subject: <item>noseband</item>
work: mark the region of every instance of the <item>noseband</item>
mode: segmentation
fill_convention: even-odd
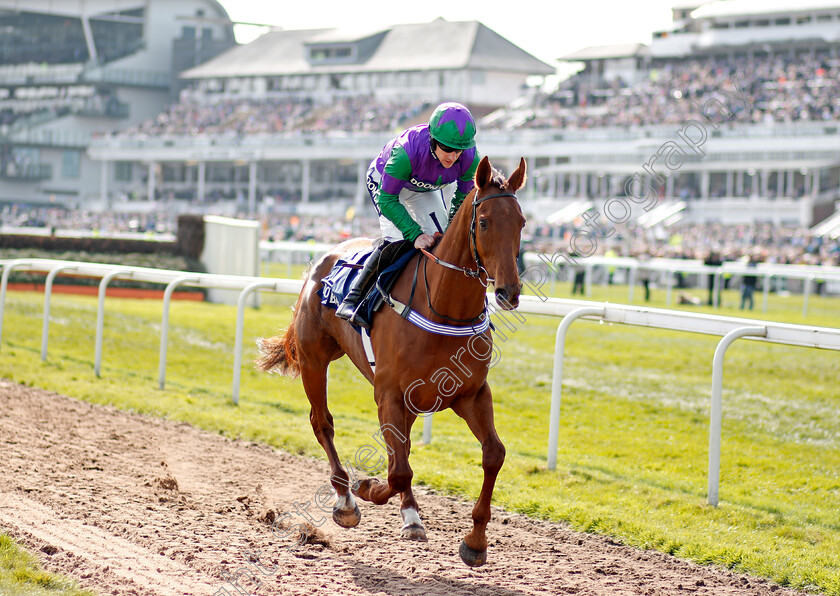
[[[494,280],[489,277],[487,270],[483,267],[477,247],[476,236],[476,222],[478,205],[490,199],[502,197],[511,197],[518,200],[515,194],[511,193],[497,193],[476,199],[472,203],[472,210],[470,228],[469,232],[470,246],[476,265],[476,269],[469,269],[443,261],[436,257],[425,249],[421,249],[422,253],[437,264],[463,273],[467,276],[477,280],[485,287]],[[482,272],[484,275],[484,280],[482,280]]]

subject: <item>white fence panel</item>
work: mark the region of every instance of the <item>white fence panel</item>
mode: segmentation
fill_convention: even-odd
[[[607,322],[721,336],[712,364],[708,500],[714,506],[718,500],[722,406],[721,402],[723,359],[729,345],[740,337],[783,344],[840,351],[840,329],[800,325],[618,304],[522,296],[518,310],[518,320],[523,321],[522,313],[562,317],[556,336],[549,428],[548,469],[555,469],[559,432],[563,359],[565,351],[565,338],[572,323],[579,318],[595,318]],[[297,294],[301,291],[304,282],[296,280],[229,275],[221,275],[43,259],[19,259],[0,262],[3,270],[0,286],[0,348],[2,344],[3,317],[9,276],[14,269],[47,272],[47,278],[42,336],[42,359],[46,359],[49,318],[50,294],[54,278],[61,273],[101,277],[97,318],[95,374],[100,375],[105,294],[108,283],[116,277],[129,277],[133,280],[165,284],[159,363],[159,387],[164,388],[169,304],[173,290],[179,285],[238,290],[236,333],[235,331],[232,400],[238,404],[241,367],[244,310],[250,294],[258,290]],[[424,420],[423,441],[430,442],[432,415]],[[502,316],[493,294],[487,294],[497,316]]]

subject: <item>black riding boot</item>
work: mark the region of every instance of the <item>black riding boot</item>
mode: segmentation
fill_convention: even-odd
[[[380,242],[375,248],[365,262],[364,266],[354,281],[350,290],[336,311],[336,316],[346,320],[352,324],[366,329],[370,329],[370,323],[359,309],[359,303],[366,294],[371,281],[375,279],[378,267],[379,257],[384,244]]]

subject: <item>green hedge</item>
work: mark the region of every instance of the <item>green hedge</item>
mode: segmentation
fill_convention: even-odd
[[[28,258],[39,258],[130,266],[194,272],[206,272],[203,264],[198,260],[204,246],[204,228],[203,217],[199,215],[181,215],[178,219],[177,239],[173,242],[131,239],[93,237],[89,238],[12,234],[0,235],[0,260]],[[10,283],[28,283],[43,284],[47,273],[20,271],[13,271],[9,278]],[[100,280],[96,278],[65,276],[59,275],[55,280],[55,285],[98,285]],[[161,289],[161,284],[118,279],[112,282],[111,286],[144,289]],[[205,292],[200,288],[193,288],[185,286],[184,291]]]

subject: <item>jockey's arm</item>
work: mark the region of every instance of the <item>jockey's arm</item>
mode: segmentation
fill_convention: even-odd
[[[405,239],[413,242],[417,237],[423,233],[421,227],[409,214],[405,207],[399,200],[399,193],[411,177],[411,163],[402,147],[395,147],[385,165],[376,199],[380,212],[397,227]]]
[[[409,214],[405,207],[399,200],[398,194],[393,194],[387,193],[382,190],[382,185],[380,185],[380,191],[377,196],[377,203],[382,214],[393,223],[400,231],[406,240],[413,241],[422,233],[422,229]]]
[[[464,173],[458,180],[456,190],[452,200],[448,218],[450,223],[465,198],[474,187],[474,178],[480,159],[480,154],[476,149],[473,161]]]

